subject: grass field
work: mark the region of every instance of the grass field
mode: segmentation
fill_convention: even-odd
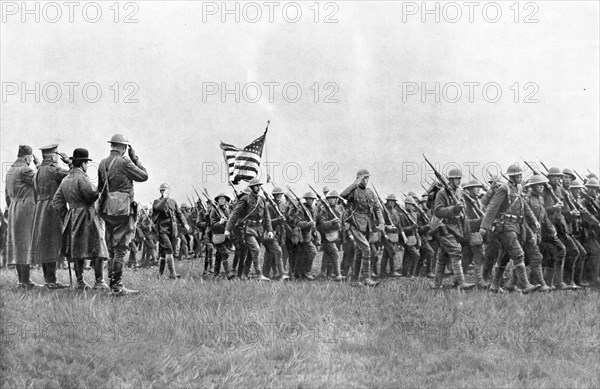
[[[372,289],[324,281],[272,283],[200,280],[199,261],[176,263],[184,277],[179,280],[155,280],[157,269],[125,270],[125,285],[142,291],[138,296],[115,298],[104,292],[50,291],[45,290],[25,291],[16,288],[16,271],[0,270],[0,310],[2,329],[0,367],[2,388],[211,387],[506,387],[584,388],[600,387],[599,290],[525,295],[496,295],[484,292],[431,291],[429,279],[391,279]],[[33,271],[33,282],[42,283],[41,270]],[[59,279],[68,283],[68,271],[59,271]],[[93,272],[87,271],[86,280],[92,282]]]

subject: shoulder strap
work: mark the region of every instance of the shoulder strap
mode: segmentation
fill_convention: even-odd
[[[117,158],[116,156],[110,163],[107,168],[106,171],[106,175],[105,184],[102,191],[103,192],[106,190],[110,191],[109,190],[109,172]]]

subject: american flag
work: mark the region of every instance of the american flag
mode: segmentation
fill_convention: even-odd
[[[257,176],[260,165],[260,162],[263,148],[266,137],[266,130],[265,133],[243,149],[240,149],[235,146],[221,142],[220,146],[223,151],[224,158],[228,168],[229,178],[232,184],[237,184],[241,181],[248,181]]]

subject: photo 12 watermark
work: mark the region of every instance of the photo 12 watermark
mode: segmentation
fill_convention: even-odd
[[[140,7],[138,2],[107,1],[91,2],[67,1],[0,1],[1,18],[2,24],[29,23],[48,23],[52,24],[61,23],[83,23],[94,24],[105,21],[115,23],[139,23],[139,15]]]
[[[62,81],[58,82],[54,81],[44,82],[20,82],[9,81],[1,83],[1,99],[2,103],[17,102],[25,104],[28,103],[50,103],[52,104],[64,102],[69,103],[98,103],[102,101],[111,101],[115,103],[121,103],[132,104],[139,103],[138,93],[140,89],[139,85],[135,82],[128,81],[120,82],[101,83],[92,81]]]
[[[458,2],[450,1],[446,2],[432,1],[413,2],[402,2],[402,23],[448,23],[452,24],[459,23],[479,23],[502,24],[502,22],[523,23],[529,24],[534,23],[539,23],[539,18],[540,8],[538,2],[521,2],[513,1],[491,2],[468,1]]]
[[[524,103],[528,104],[539,103],[538,93],[541,87],[535,82],[515,82],[503,85],[497,82],[480,82],[476,81],[454,82],[422,82],[411,81],[409,82],[402,82],[401,89],[401,93],[402,103],[416,102],[425,103],[440,103],[444,102],[453,104],[460,103],[500,103],[503,99],[517,103]]]
[[[339,103],[338,94],[340,90],[338,83],[332,81],[303,83],[292,81],[278,82],[280,81],[254,82],[248,82],[244,83],[236,82],[212,82],[203,82],[201,90],[203,103],[215,102],[226,103],[277,103],[281,102],[292,103],[306,102],[332,104]]]
[[[202,23],[234,23],[238,24],[243,23],[253,24],[263,22],[271,23],[282,22],[295,24],[304,21],[327,24],[339,23],[340,3],[328,1],[287,2],[271,1],[260,2],[248,1],[244,2],[236,1],[222,1],[218,2],[208,1],[202,2]]]

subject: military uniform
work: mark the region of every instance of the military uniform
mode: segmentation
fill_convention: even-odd
[[[265,200],[252,191],[252,192],[241,197],[237,202],[226,225],[226,233],[231,234],[238,222],[243,229],[244,240],[252,257],[252,261],[254,268],[259,280],[270,280],[263,276],[259,260],[261,252],[259,241],[263,239],[264,232],[273,233],[270,215],[266,208]],[[281,254],[281,250],[274,240],[268,240],[263,242],[266,249]],[[249,183],[249,187],[261,185],[258,181],[254,179]],[[245,267],[244,271],[247,276],[250,270],[249,267]]]
[[[381,208],[375,197],[374,193],[363,184],[365,178],[369,177],[369,172],[363,169],[357,173],[357,180],[343,191],[339,196],[348,201],[349,213],[348,219],[350,226],[350,230],[354,239],[355,244],[354,265],[354,278],[359,281],[362,277],[364,284],[371,286],[377,284],[371,279],[370,268],[370,263],[371,251],[369,243],[370,234],[374,231],[376,227],[383,228],[384,222]],[[358,182],[359,178],[363,181]],[[373,225],[377,222],[377,226]]]
[[[273,193],[275,197],[274,204],[268,203],[267,208],[270,215],[273,229],[275,242],[281,251],[281,255],[277,250],[265,250],[263,265],[263,273],[267,278],[271,277],[271,272],[276,272],[275,279],[284,280],[288,278],[285,273],[283,256],[284,252],[283,248],[285,244],[285,226],[286,222],[285,217],[285,205],[280,201],[282,192],[280,188],[274,188]]]
[[[233,240],[229,237],[225,238],[224,235],[225,229],[230,213],[227,203],[223,205],[216,204],[219,208],[218,210],[212,207],[210,211],[210,224],[216,251],[216,263],[219,263],[223,268],[225,272],[225,277],[230,280],[235,277],[232,267],[232,262],[235,251]],[[218,204],[219,198],[223,197],[229,202],[229,197],[223,194],[220,194],[215,197],[215,200]],[[219,274],[220,270],[218,272],[215,265],[215,275]]]
[[[336,281],[342,280],[340,263],[341,259],[338,245],[342,237],[342,221],[344,216],[343,211],[336,203],[329,207],[335,215],[331,215],[324,205],[320,207],[317,218],[317,226],[323,239],[322,244],[323,255],[322,260],[325,265],[323,269],[326,276],[330,272]],[[337,199],[339,196],[335,190],[329,190],[326,195],[326,201],[331,198]]]
[[[175,270],[174,263],[174,254],[179,234],[178,222],[182,224],[184,228],[188,228],[187,221],[178,206],[176,201],[163,195],[161,198],[154,200],[153,205],[153,221],[158,230],[159,250],[160,263],[159,264],[159,276],[162,276],[166,265],[170,273],[172,279],[179,277]],[[169,189],[168,185],[162,184],[160,188],[161,192]]]
[[[399,226],[402,230],[407,241],[403,242],[404,249],[404,253],[402,274],[403,276],[412,278],[416,276],[417,270],[420,260],[420,255],[421,239],[419,233],[418,235],[417,213],[407,207],[405,210],[406,214],[403,212],[400,213]],[[406,204],[411,204],[416,205],[414,200],[410,195],[404,200]]]
[[[106,225],[106,240],[110,256],[108,266],[108,270],[110,278],[110,286],[116,294],[127,294],[128,290],[122,286],[122,276],[124,262],[129,253],[129,245],[135,232],[135,226],[137,215],[137,205],[134,201],[134,182],[145,182],[148,178],[147,172],[131,148],[125,136],[117,134],[108,142],[115,147],[125,146],[122,152],[116,149],[111,150],[109,157],[102,160],[99,165],[98,172],[98,188],[102,188],[100,202],[101,216],[104,220]],[[104,207],[108,194],[114,192],[129,194],[129,211],[127,215],[106,215]],[[129,158],[122,156],[129,145]]]
[[[287,219],[290,226],[296,233],[300,232],[301,237],[298,243],[296,256],[295,271],[297,276],[309,280],[314,280],[312,273],[313,264],[317,254],[317,249],[315,245],[315,232],[317,216],[317,210],[315,206],[307,204],[303,205],[310,215],[310,219],[302,209],[303,204],[297,204],[298,209],[294,208],[288,212]],[[311,193],[307,193],[304,199],[316,197]]]
[[[33,153],[31,147],[23,145],[19,147],[18,159],[12,164],[6,175],[6,203],[8,207],[7,218],[6,257],[8,265],[16,265],[19,282],[19,286],[29,288],[40,286],[33,283],[30,278],[31,246],[35,207],[35,195],[33,182],[34,170],[29,167],[29,159]]]
[[[494,227],[493,233],[499,241],[507,255],[499,258],[494,270],[491,291],[500,291],[500,281],[510,257],[513,261],[517,279],[520,287],[525,294],[537,290],[541,285],[533,285],[529,283],[525,266],[525,252],[521,242],[526,245],[525,250],[533,249],[532,245],[536,244],[535,239],[527,236],[526,222],[539,228],[539,224],[529,206],[521,193],[522,186],[511,181],[497,188],[487,208],[480,227],[484,235]],[[522,172],[518,165],[511,165],[508,169],[507,174],[516,180],[520,180]]]
[[[483,186],[475,181],[471,181],[463,186],[464,196],[468,201],[465,201],[465,214],[468,220],[470,229],[467,234],[468,238],[468,242],[462,244],[463,270],[466,274],[466,269],[469,264],[473,263],[477,281],[476,285],[481,288],[486,288],[490,285],[484,279],[483,274],[484,262],[483,240],[479,232],[482,219],[481,203],[478,197],[468,191],[476,191]]]

